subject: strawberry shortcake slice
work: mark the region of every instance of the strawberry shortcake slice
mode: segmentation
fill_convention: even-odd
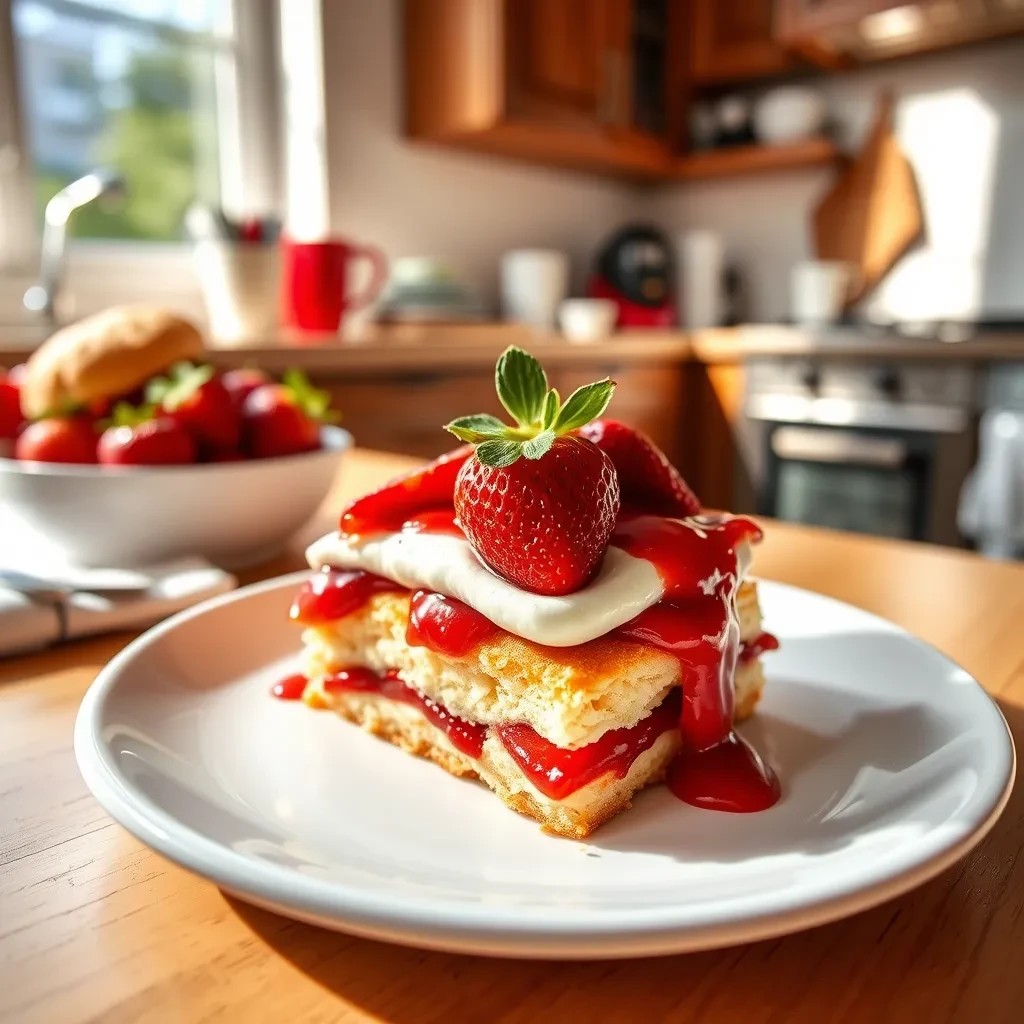
[[[515,425],[484,414],[456,419],[447,428],[466,444],[424,468],[352,503],[343,513],[339,530],[314,543],[307,554],[314,573],[295,599],[291,617],[303,627],[302,679],[278,693],[336,713],[413,754],[425,756],[453,774],[483,780],[510,808],[537,819],[548,833],[581,838],[626,807],[639,789],[662,780],[686,803],[727,811],[755,811],[773,805],[780,791],[773,773],[734,730],[735,722],[753,713],[764,685],[760,656],[777,644],[763,629],[755,583],[747,578],[751,550],[762,534],[756,524],[742,517],[702,515],[699,503],[676,470],[645,435],[603,416],[615,386],[609,379],[585,386],[562,402],[533,357],[513,347],[499,359],[496,376],[498,396]]]

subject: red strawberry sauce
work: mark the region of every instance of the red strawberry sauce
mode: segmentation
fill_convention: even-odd
[[[404,682],[396,670],[379,673],[367,668],[350,668],[336,673],[324,682],[324,691],[329,692],[358,692],[373,693],[414,706],[436,727],[444,732],[455,748],[470,757],[477,758],[481,755],[487,726],[467,721],[452,714],[442,706]]]
[[[496,734],[539,792],[560,800],[607,772],[624,778],[635,760],[677,722],[682,736],[682,750],[668,770],[667,785],[678,798],[695,806],[735,812],[759,811],[779,800],[779,780],[754,750],[733,729],[733,675],[737,663],[778,647],[777,640],[766,632],[742,648],[732,604],[736,582],[736,548],[743,539],[758,540],[762,532],[751,520],[735,517],[681,521],[643,515],[622,517],[610,543],[654,564],[665,585],[665,598],[615,631],[619,637],[657,647],[679,659],[686,685],[673,689],[656,711],[632,728],[609,731],[594,743],[574,750],[556,747],[523,722],[495,726]],[[406,641],[452,657],[462,657],[502,632],[491,620],[456,599],[422,590],[412,595]],[[467,756],[479,757],[487,727],[458,718],[405,683],[395,671],[380,675],[367,669],[342,670],[326,682],[325,689],[373,692],[414,705]],[[326,570],[304,585],[292,608],[292,617],[307,625],[329,621],[357,611],[375,593],[404,588],[369,573]],[[434,508],[405,517],[399,528],[418,532],[461,533],[450,509]],[[370,532],[373,525],[362,521],[361,532]]]
[[[405,589],[396,583],[383,577],[356,570],[326,569],[312,575],[301,587],[290,609],[290,617],[303,625],[317,625],[343,618],[360,610],[372,596],[378,593],[401,591]]]
[[[433,592],[419,590],[412,596],[406,640],[410,646],[422,646],[451,657],[463,657],[485,642],[497,636],[502,630],[483,615],[459,600]]]
[[[307,684],[307,678],[300,674],[293,674],[275,683],[271,689],[271,694],[275,697],[282,700],[300,700]]]

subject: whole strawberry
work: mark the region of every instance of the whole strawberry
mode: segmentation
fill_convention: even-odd
[[[682,476],[665,455],[646,434],[618,421],[600,419],[583,426],[578,433],[591,441],[609,456],[615,466],[619,480],[623,506],[626,510],[671,517],[684,517],[698,515],[702,505]]]
[[[94,421],[82,416],[44,418],[33,421],[24,428],[17,440],[15,448],[15,457],[20,460],[70,464],[91,464],[97,462],[98,436]]]
[[[458,437],[475,445],[475,454],[464,463],[455,482],[455,508],[459,523],[478,556],[487,566],[522,589],[546,595],[564,595],[584,587],[598,571],[618,515],[620,503],[618,479],[611,459],[591,442],[572,434],[607,408],[615,383],[607,379],[579,388],[563,404],[556,390],[549,389],[543,369],[532,356],[514,347],[505,351],[497,363],[496,382],[499,399],[517,424],[512,428],[491,415],[474,415],[453,421],[446,428]]]
[[[197,454],[194,439],[180,422],[149,406],[135,408],[126,403],[118,403],[114,410],[111,422],[100,437],[98,447],[98,461],[105,465],[133,465],[156,466],[189,464],[195,462]]]
[[[154,378],[146,388],[146,403],[157,407],[184,427],[202,448],[217,451],[234,449],[238,446],[241,430],[239,412],[231,395],[211,366],[198,366],[188,363],[179,363],[174,365],[166,377]]]
[[[330,409],[330,396],[328,392],[313,388],[303,373],[296,370],[290,370],[285,373],[281,384],[263,384],[249,393],[242,405],[243,442],[249,454],[255,458],[281,457],[316,450],[321,446],[320,429],[322,424],[334,422],[340,417]]]
[[[0,375],[0,441],[13,441],[17,436],[23,424],[23,417],[20,404],[20,394],[18,385],[7,377]]]
[[[227,391],[230,395],[236,408],[240,411],[246,397],[256,388],[273,382],[271,378],[261,370],[252,368],[239,368],[226,371],[221,377],[221,381]]]

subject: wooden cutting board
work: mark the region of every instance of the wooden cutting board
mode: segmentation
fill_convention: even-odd
[[[894,131],[894,98],[887,93],[881,97],[873,126],[860,152],[819,204],[813,215],[815,246],[818,259],[851,263],[856,269],[847,304],[851,305],[869,293],[923,234],[924,224],[918,189],[913,168],[900,146]]]

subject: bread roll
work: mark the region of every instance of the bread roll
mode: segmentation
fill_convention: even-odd
[[[21,390],[22,411],[30,418],[36,418],[102,399],[131,392],[178,361],[202,359],[203,340],[197,328],[188,321],[165,309],[140,305],[115,307],[77,322],[56,332],[28,360]]]

